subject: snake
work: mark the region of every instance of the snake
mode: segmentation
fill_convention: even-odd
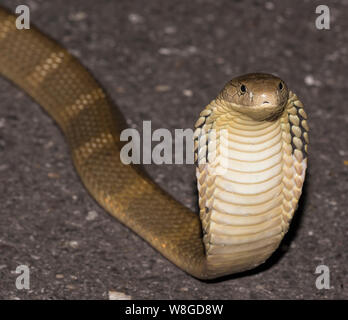
[[[196,278],[206,280],[242,272],[256,267],[265,262],[279,246],[288,229],[301,195],[307,166],[308,130],[307,115],[300,100],[279,77],[266,73],[253,73],[237,76],[227,83],[220,92],[201,112],[196,123],[193,138],[199,207],[199,213],[190,210],[156,184],[140,165],[126,164],[121,160],[122,143],[120,134],[126,125],[122,114],[90,72],[71,54],[57,42],[33,26],[28,29],[16,29],[16,17],[6,9],[0,7],[0,74],[32,97],[55,121],[63,133],[70,148],[72,160],[78,174],[89,193],[104,209],[147,242],[166,258],[188,274]]]

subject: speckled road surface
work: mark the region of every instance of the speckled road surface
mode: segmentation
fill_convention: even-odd
[[[0,299],[106,299],[123,294],[135,299],[317,299],[348,298],[348,219],[347,215],[348,199],[348,81],[348,1],[330,1],[331,30],[316,30],[315,23],[317,1],[230,1],[214,0],[176,1],[96,1],[92,0],[58,1],[0,1],[13,10],[17,4],[27,4],[31,9],[31,21],[70,50],[89,68],[118,104],[131,127],[141,129],[143,120],[152,120],[152,128],[192,128],[198,114],[230,78],[243,73],[259,71],[274,73],[283,78],[302,100],[310,117],[310,140],[309,169],[303,197],[288,234],[279,249],[266,264],[250,272],[212,282],[203,282],[192,278],[170,263],[138,237],[102,210],[86,192],[73,168],[67,147],[60,131],[40,107],[14,86],[0,77]],[[188,207],[198,209],[193,165],[150,165],[145,167],[157,182]],[[326,264],[330,270],[331,289],[318,290],[315,285],[317,265]],[[17,266],[23,264],[30,267],[30,290],[17,290],[15,284]]]

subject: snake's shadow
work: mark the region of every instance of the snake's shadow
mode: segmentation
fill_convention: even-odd
[[[255,268],[247,271],[210,280],[202,280],[203,282],[210,283],[217,283],[223,281],[249,276],[263,272],[269,269],[278,263],[287,252],[289,248],[291,243],[296,237],[298,233],[303,215],[306,210],[307,196],[307,189],[310,182],[310,173],[307,169],[307,178],[304,182],[301,196],[298,204],[298,208],[295,213],[291,222],[289,229],[287,233],[284,237],[280,245],[277,249],[266,262]]]

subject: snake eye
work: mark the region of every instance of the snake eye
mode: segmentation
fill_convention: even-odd
[[[281,91],[283,88],[284,87],[282,82],[280,82],[278,86]]]
[[[243,95],[246,91],[246,87],[243,83],[240,88],[240,89]]]

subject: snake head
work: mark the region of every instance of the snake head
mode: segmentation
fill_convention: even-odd
[[[225,105],[233,109],[233,110],[247,115],[253,119],[258,121],[267,120],[271,121],[277,119],[283,112],[289,96],[289,91],[284,81],[274,75],[263,73],[251,73],[237,77],[228,82],[220,93],[218,97]]]

